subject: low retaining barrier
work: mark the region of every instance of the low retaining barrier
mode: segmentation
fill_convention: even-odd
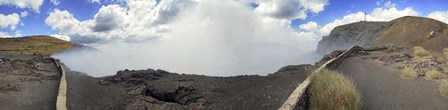
[[[311,82],[309,77],[301,83],[292,93],[279,109],[280,110],[298,110],[307,109],[308,102],[307,99],[308,98],[307,91],[306,91]],[[324,68],[331,69],[335,69],[341,64],[344,59],[345,58],[349,56],[353,53],[360,51],[363,51],[363,48],[358,46],[352,46],[352,47],[336,57],[328,61],[322,65],[316,70],[314,71],[319,71]]]
[[[59,87],[57,98],[56,105],[56,110],[67,110],[66,103],[67,84],[66,79],[66,75],[64,69],[59,63],[56,59],[52,59],[57,67],[61,73],[61,75]]]

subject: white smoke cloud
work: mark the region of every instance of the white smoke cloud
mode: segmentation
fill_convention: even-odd
[[[281,67],[290,64],[313,63],[312,56],[301,56],[315,50],[317,42],[316,40],[306,40],[306,37],[298,35],[298,33],[292,29],[272,22],[266,22],[262,20],[266,17],[258,14],[252,9],[243,3],[236,1],[206,0],[208,1],[199,1],[185,8],[166,11],[166,13],[175,11],[177,20],[163,14],[155,14],[156,17],[168,18],[168,21],[160,21],[154,20],[147,25],[151,26],[158,25],[166,26],[170,28],[164,36],[138,43],[128,43],[118,40],[112,41],[106,44],[98,44],[92,45],[100,51],[79,51],[60,54],[53,57],[61,59],[66,65],[75,70],[82,71],[94,76],[113,75],[117,70],[128,69],[160,68],[170,71],[182,73],[211,75],[214,76],[225,76],[247,74],[255,74],[264,75],[274,72]],[[143,14],[147,12],[139,12],[129,11],[127,16]],[[139,37],[149,37],[153,34],[135,34]],[[133,18],[138,20],[142,19],[151,21],[150,17],[141,16],[141,18]],[[142,25],[142,23],[128,23],[132,25]],[[109,31],[116,31],[121,29],[112,29]],[[146,32],[138,30],[134,33],[142,32]],[[53,26],[60,26],[49,24]]]

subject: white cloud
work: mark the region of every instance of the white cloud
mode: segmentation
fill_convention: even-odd
[[[124,21],[126,14],[126,9],[118,5],[110,5],[106,6],[103,6],[99,11],[94,17],[94,21],[95,23],[93,27],[92,28],[94,32],[99,32],[108,31],[113,29],[122,27],[124,25]]]
[[[88,0],[92,3],[96,3],[101,4],[100,0]]]
[[[70,41],[70,37],[65,35],[55,34],[51,35],[50,36],[63,40],[68,41]]]
[[[319,26],[316,22],[312,21],[311,22],[307,22],[309,23],[299,25],[299,28],[303,30],[308,31],[317,32],[319,30]]]
[[[28,12],[26,11],[24,11],[20,13],[20,17],[24,17],[28,16]]]
[[[66,10],[62,11],[58,9],[53,10],[55,11],[50,12],[49,16],[46,18],[45,23],[50,26],[51,26],[53,30],[58,30],[63,34],[71,34],[81,32],[79,31],[83,28],[79,27],[80,21],[77,20],[72,14],[67,11]]]
[[[296,19],[306,19],[309,13],[318,13],[324,10],[325,5],[329,4],[328,0],[249,0],[249,2],[254,2],[259,4],[257,8],[255,8],[254,12],[263,17],[264,21],[268,22],[272,22],[283,26],[290,26],[290,24],[291,20]]]
[[[420,14],[416,11],[412,9],[414,8],[408,7],[402,10],[399,10],[394,7],[393,7],[388,9],[380,8],[375,8],[371,13],[367,15],[367,20],[370,21],[389,21],[400,17],[407,16],[417,16]]]
[[[7,33],[0,31],[0,38],[8,38],[13,37],[11,36]]]
[[[385,1],[384,6],[387,8],[392,8],[396,7],[396,4],[391,2],[390,0],[386,2]]]
[[[113,40],[119,40],[127,42],[140,42],[146,40],[154,39],[162,36],[169,31],[169,27],[167,24],[174,20],[181,9],[187,6],[191,6],[195,2],[184,0],[180,1],[176,0],[165,0],[158,3],[154,0],[127,0],[127,8],[119,5],[114,5],[102,6],[97,14],[91,19],[83,21],[80,21],[75,18],[66,10],[63,11],[56,9],[50,13],[50,16],[46,18],[46,24],[54,30],[59,30],[59,34],[67,35],[70,36],[72,41],[84,43],[91,43],[99,41],[103,41],[107,42]]]
[[[260,14],[266,16],[278,19],[284,19],[288,20],[297,19],[303,19],[307,18],[307,13],[311,12],[313,13],[317,13],[323,11],[324,7],[324,6],[328,4],[328,0],[271,0],[261,0],[257,1],[254,1],[260,4],[259,5],[255,10],[255,12]]]
[[[19,23],[20,19],[19,15],[17,13],[13,13],[8,15],[0,14],[0,29],[9,27],[11,30],[15,30],[18,23]]]
[[[21,8],[28,8],[32,9],[36,12],[39,12],[39,9],[41,5],[42,5],[44,0],[0,0],[0,5],[11,5]]]
[[[21,32],[23,31],[19,30],[16,30],[15,33],[14,37],[21,37],[22,36]]]
[[[121,4],[126,2],[127,1],[131,1],[129,0],[87,0],[91,3],[96,3],[100,4],[105,3],[117,3]],[[141,1],[142,1],[142,0],[138,0]],[[144,1],[146,0],[143,0]]]
[[[0,38],[5,38],[18,37],[22,37],[21,31],[22,32],[21,30],[16,30],[14,34],[15,35],[10,35],[9,33],[0,31]]]
[[[54,5],[59,5],[61,2],[58,0],[50,0],[50,2]]]
[[[433,12],[427,15],[428,18],[432,18],[443,22],[448,24],[448,11],[445,12],[441,11],[437,11]]]

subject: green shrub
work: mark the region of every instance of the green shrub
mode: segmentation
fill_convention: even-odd
[[[310,97],[309,102],[310,100],[310,110],[329,110],[333,109],[338,110],[360,110],[362,106],[362,97],[359,90],[357,90],[355,85],[352,80],[352,79],[344,77],[343,75],[338,72],[325,69],[320,70],[322,71],[317,71],[313,73],[310,77],[311,79],[311,83],[309,89]]]
[[[418,74],[416,70],[410,67],[405,67],[405,68],[401,70],[400,75],[401,78],[404,79],[412,79],[417,78]]]
[[[432,57],[432,55],[427,51],[423,48],[418,46],[414,46],[416,47],[413,47],[414,53],[413,60],[416,61],[422,60],[424,59],[428,59]]]

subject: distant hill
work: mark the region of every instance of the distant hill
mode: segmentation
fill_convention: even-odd
[[[62,40],[49,36],[41,35],[37,35],[39,36],[31,36],[15,38],[0,38],[0,55],[49,55],[66,50],[66,49],[70,49],[74,47],[80,46],[82,45],[80,45]]]
[[[360,22],[343,25],[339,26],[332,30],[329,36],[324,36],[320,42],[319,42],[317,51],[320,53],[328,53],[335,50],[346,49],[353,45],[365,46],[380,45],[391,44],[404,47],[421,46],[428,50],[441,51],[443,48],[448,47],[448,24],[433,19],[427,18],[410,16],[406,16],[393,20],[389,22]]]

